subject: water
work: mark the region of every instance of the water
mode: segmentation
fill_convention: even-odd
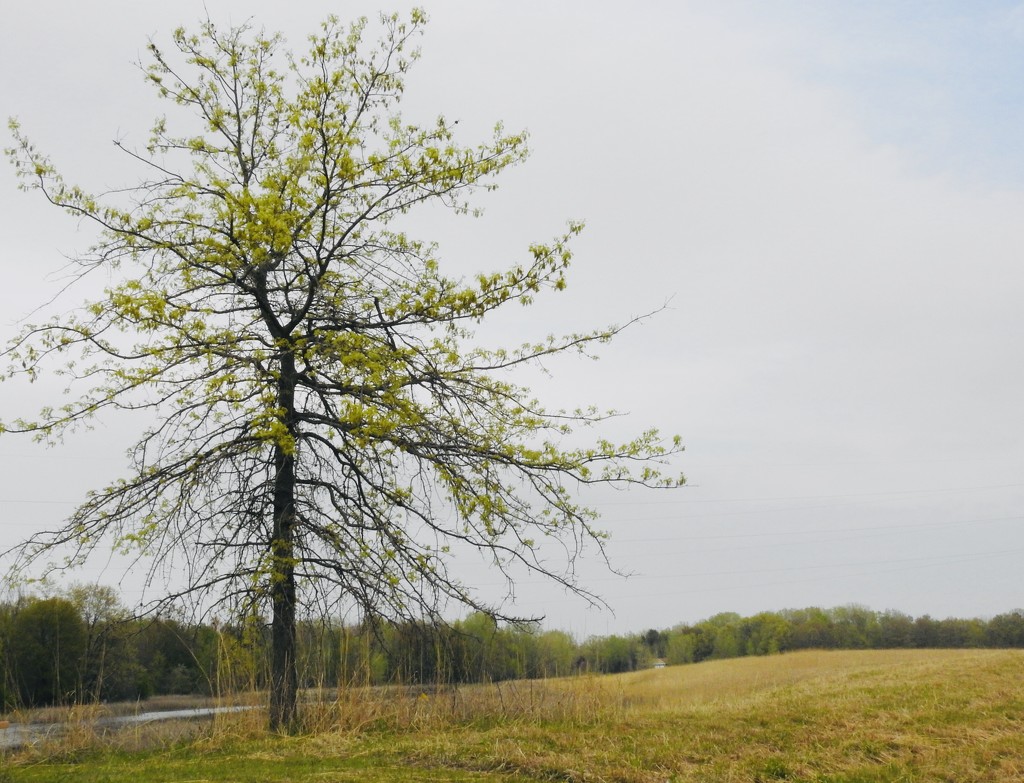
[[[90,725],[101,728],[114,728],[120,726],[138,725],[156,721],[179,719],[189,720],[212,717],[217,714],[245,711],[254,708],[250,706],[230,706],[228,707],[200,708],[145,712],[140,714],[100,718],[94,721]],[[20,724],[14,723],[5,728],[0,729],[0,749],[11,749],[33,744],[49,738],[56,738],[69,727],[67,723],[35,724]]]

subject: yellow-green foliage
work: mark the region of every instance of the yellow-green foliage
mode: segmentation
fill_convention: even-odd
[[[575,495],[579,487],[600,482],[674,488],[683,480],[664,463],[683,447],[649,429],[617,443],[597,437],[589,447],[566,437],[611,415],[583,408],[575,412],[546,411],[507,372],[555,354],[585,352],[621,331],[616,325],[498,350],[475,346],[471,327],[500,307],[530,304],[538,294],[564,289],[578,220],[553,239],[523,247],[519,263],[462,277],[444,273],[435,244],[406,235],[404,215],[427,203],[466,214],[473,192],[494,188],[496,176],[527,156],[527,135],[496,125],[491,136],[467,145],[444,115],[422,125],[404,121],[399,107],[426,15],[414,12],[380,17],[380,41],[363,40],[369,23],[328,18],[297,56],[282,51],[284,41],[244,26],[224,29],[207,20],[195,33],[177,29],[167,50],[151,43],[146,80],[176,111],[156,121],[145,148],[122,148],[142,170],[138,185],[97,197],[68,182],[12,120],[13,147],[7,151],[25,188],[100,229],[100,241],[74,261],[110,277],[105,293],[79,310],[25,330],[6,351],[11,375],[65,374],[71,402],[42,408],[35,417],[0,423],[0,432],[29,432],[52,443],[107,409],[149,410],[154,424],[133,449],[132,474],[94,493],[61,531],[25,546],[22,570],[48,557],[51,548],[71,543],[70,566],[109,544],[140,552],[158,563],[184,559],[192,581],[183,588],[205,597],[215,585],[246,611],[303,575],[302,598],[316,590],[357,601],[364,615],[418,615],[451,602],[487,607],[453,572],[444,548],[452,539],[482,551],[499,569],[525,567],[576,588],[571,563],[585,543],[602,544],[592,513]],[[563,568],[537,551],[538,541],[560,538]],[[194,120],[174,132],[182,114]]]

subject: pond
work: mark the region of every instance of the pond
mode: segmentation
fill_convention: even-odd
[[[156,721],[171,720],[189,720],[211,718],[215,715],[249,710],[255,708],[250,706],[230,706],[224,707],[184,709],[146,712],[130,715],[99,718],[87,724],[97,728],[112,728],[120,726],[138,725]],[[68,723],[35,724],[31,723],[14,723],[0,729],[0,749],[12,749],[32,744],[50,738],[56,738],[70,727]]]

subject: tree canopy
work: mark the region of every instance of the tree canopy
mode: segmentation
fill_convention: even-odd
[[[548,411],[510,373],[554,354],[588,351],[621,331],[618,325],[502,349],[476,345],[473,328],[492,312],[565,287],[575,221],[558,238],[529,246],[521,263],[466,279],[445,274],[437,245],[406,234],[403,217],[431,202],[466,214],[474,191],[493,188],[495,175],[526,158],[526,135],[496,127],[491,139],[465,146],[444,116],[426,126],[407,123],[398,109],[425,15],[414,10],[408,19],[383,15],[379,40],[367,42],[365,18],[347,26],[330,17],[299,57],[286,52],[281,39],[244,26],[222,30],[208,20],[194,34],[179,28],[168,52],[151,42],[146,78],[182,119],[159,118],[144,149],[117,142],[143,172],[135,185],[101,196],[67,182],[12,119],[10,157],[26,189],[38,190],[53,204],[100,227],[100,241],[74,259],[83,276],[102,269],[111,281],[104,293],[75,311],[27,328],[7,347],[8,377],[56,372],[68,377],[66,401],[1,427],[55,440],[108,410],[149,411],[152,422],[130,451],[131,474],[93,492],[57,532],[34,536],[17,548],[16,573],[28,573],[63,548],[69,567],[112,545],[138,553],[173,571],[167,597],[212,596],[239,612],[272,616],[271,724],[286,728],[296,717],[295,636],[297,606],[339,597],[358,606],[367,618],[436,617],[453,603],[509,620],[515,613],[481,597],[458,576],[453,550],[481,550],[510,581],[525,568],[593,598],[574,577],[572,564],[585,543],[604,544],[594,511],[581,500],[581,488],[602,483],[673,487],[683,480],[661,470],[681,445],[650,430],[620,444],[602,438],[581,447],[580,432],[610,415],[596,410]]]

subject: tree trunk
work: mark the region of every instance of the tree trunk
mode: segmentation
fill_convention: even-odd
[[[272,604],[270,717],[270,729],[276,731],[289,731],[295,726],[298,689],[296,659],[296,589],[294,552],[295,530],[295,472],[293,448],[286,444],[278,443],[275,447],[275,478],[273,504],[273,538],[271,542],[272,566],[270,591]],[[289,433],[294,433],[294,401],[296,382],[296,371],[293,357],[286,354],[281,360],[280,377],[278,385],[278,404],[284,412],[284,422]]]

